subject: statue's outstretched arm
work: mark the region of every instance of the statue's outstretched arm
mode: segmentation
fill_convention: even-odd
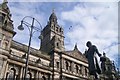
[[[95,50],[99,57],[101,57],[101,55],[98,50],[96,46],[94,46]]]

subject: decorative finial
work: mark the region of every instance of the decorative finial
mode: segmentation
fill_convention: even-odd
[[[76,42],[74,49],[74,50],[78,50],[77,45],[77,44]]]
[[[55,12],[55,8],[53,8],[52,11],[53,14]]]
[[[112,61],[113,64],[116,62]]]
[[[106,54],[103,50],[103,56],[106,56]]]
[[[119,72],[119,68],[117,68],[118,73]]]

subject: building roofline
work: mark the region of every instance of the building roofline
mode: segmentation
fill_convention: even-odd
[[[50,60],[50,56],[48,55],[46,55],[48,54],[44,52],[34,48],[30,47],[30,49],[31,53],[29,53],[35,56],[37,56],[45,59]],[[26,53],[27,53],[28,46],[26,45],[13,40],[12,39],[11,48],[12,48],[22,51]]]

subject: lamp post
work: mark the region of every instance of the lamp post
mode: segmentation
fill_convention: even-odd
[[[30,34],[28,48],[26,60],[25,67],[24,80],[27,78],[27,74],[28,68],[29,59],[30,49],[32,36],[35,31],[40,31],[41,32],[42,31],[42,27],[39,21],[34,18],[30,16],[25,16],[22,20],[20,25],[18,27],[19,30],[24,30],[23,24],[28,27]],[[32,24],[30,24],[23,19],[27,19],[25,18],[32,18]],[[34,21],[36,21],[39,25],[40,29],[34,26]],[[40,35],[39,38],[42,38],[42,35]]]

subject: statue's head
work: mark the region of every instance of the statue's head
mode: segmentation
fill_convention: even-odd
[[[106,54],[107,53],[103,52],[103,56],[106,56]]]
[[[89,40],[86,44],[87,47],[91,47],[92,45],[92,44]]]

